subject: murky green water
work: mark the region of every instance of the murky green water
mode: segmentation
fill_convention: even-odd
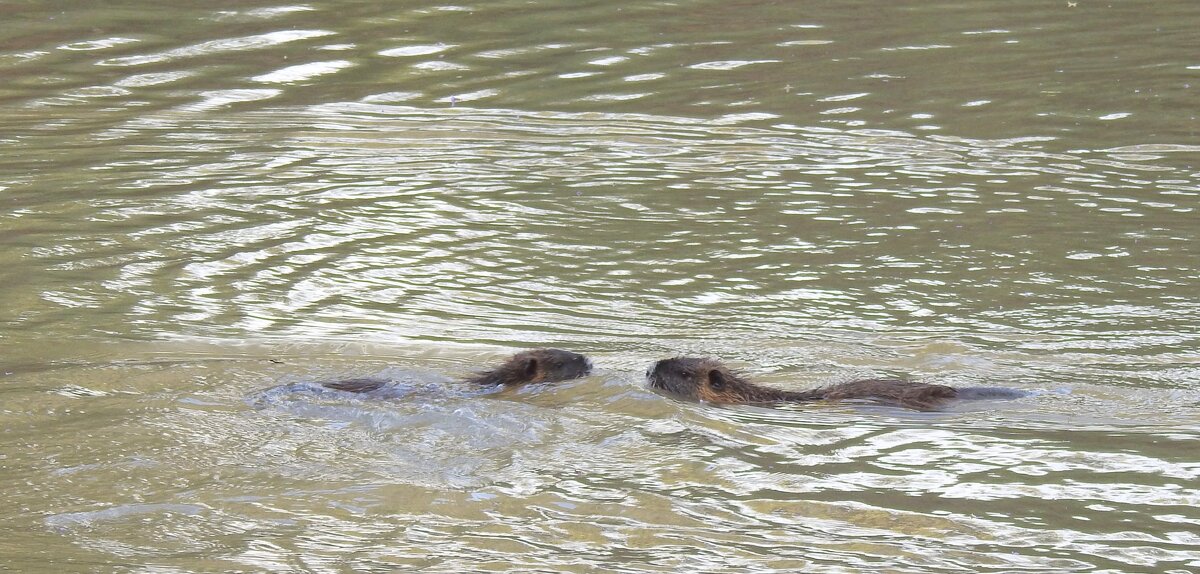
[[[0,567],[19,571],[1058,572],[1189,572],[1200,569],[1200,249],[1200,55],[1195,50],[1200,8],[1194,1],[1078,2],[784,2],[192,3],[19,3],[0,6],[0,475]],[[763,382],[796,389],[878,373],[955,385],[1000,384],[1037,392],[1019,401],[961,404],[938,414],[844,404],[767,409],[686,404],[646,391],[642,374],[653,360],[682,353],[720,356]],[[481,396],[454,381],[519,349],[550,344],[589,354],[599,369],[588,379]],[[393,379],[401,393],[382,401],[302,391],[311,380],[370,375]]]

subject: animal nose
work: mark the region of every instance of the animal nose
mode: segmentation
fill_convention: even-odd
[[[647,369],[646,373],[647,377],[652,377],[659,369],[663,362],[664,361],[660,360],[654,363]]]

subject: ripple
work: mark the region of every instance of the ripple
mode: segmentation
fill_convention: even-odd
[[[431,45],[415,45],[392,48],[378,52],[379,55],[391,57],[408,57],[429,55],[443,52],[455,48],[455,45],[439,44]]]
[[[136,66],[220,53],[264,48],[277,45],[331,35],[335,32],[321,30],[288,30],[248,36],[208,41],[189,46],[152,54],[111,58],[96,62],[102,66]]]
[[[335,61],[316,62],[291,66],[251,78],[255,81],[267,83],[289,83],[309,80],[324,75],[336,72],[354,65],[353,63],[345,60],[333,60]]]
[[[607,66],[624,62],[629,60],[629,58],[624,56],[610,56],[602,58],[589,61],[588,64],[600,66]]]
[[[95,40],[79,41],[59,46],[58,49],[73,51],[89,51],[106,49],[126,44],[139,42],[135,38],[114,37]]]
[[[159,514],[196,515],[202,513],[206,509],[195,505],[173,504],[135,504],[115,507],[96,511],[60,514],[51,516],[46,518],[46,523],[49,527],[57,529],[65,529],[77,527],[95,527],[98,523],[124,520],[147,514]]]
[[[699,63],[688,66],[689,68],[707,70],[730,70],[739,68],[750,65],[759,64],[765,64],[778,62],[778,60],[729,60],[727,61],[716,61]]]
[[[669,4],[291,5],[157,8],[31,5],[5,12],[0,233],[5,352],[1,358],[4,494],[12,536],[0,559],[19,571],[138,564],[149,570],[989,572],[1008,571],[1184,571],[1195,567],[1199,467],[1188,449],[1200,434],[1195,291],[1197,177],[1188,61],[1180,50],[1194,35],[1184,2],[1165,1],[1155,11],[1034,9],[1005,12],[983,1],[858,11],[834,3],[680,6]],[[1003,385],[1030,391],[1022,400],[965,402],[934,414],[855,404],[717,407],[676,401],[647,390],[642,372],[654,359],[681,354],[716,355],[768,385],[801,389],[866,376],[901,376],[960,386]],[[460,379],[522,347],[566,346],[592,355],[598,372],[579,381],[498,391],[464,387]],[[365,376],[387,379],[385,391],[369,396],[329,392],[318,381]]]

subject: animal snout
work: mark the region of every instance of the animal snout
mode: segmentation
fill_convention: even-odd
[[[654,363],[647,369],[646,374],[647,378],[654,378],[656,374],[660,372],[661,367],[663,366],[664,360],[659,360]]]

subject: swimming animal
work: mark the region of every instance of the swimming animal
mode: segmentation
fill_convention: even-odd
[[[713,358],[678,357],[658,361],[646,372],[651,387],[681,398],[717,404],[744,404],[790,402],[831,401],[853,399],[865,399],[920,410],[933,410],[957,399],[1012,399],[1028,395],[1025,391],[998,387],[970,387],[958,388],[942,385],[887,378],[858,380],[804,391],[790,391],[758,385]]]
[[[524,384],[570,380],[588,375],[592,367],[589,359],[584,355],[560,349],[544,348],[520,352],[510,357],[493,369],[479,373],[465,380],[469,383],[484,386],[515,386]],[[358,393],[365,393],[378,390],[390,382],[386,380],[367,378],[352,379],[321,383],[325,388]]]

